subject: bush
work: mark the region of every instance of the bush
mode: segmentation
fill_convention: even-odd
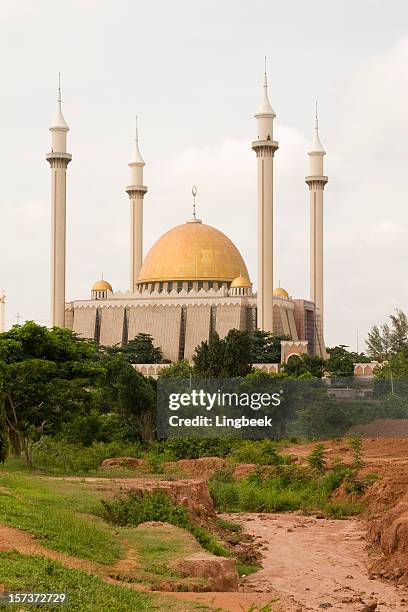
[[[231,453],[231,458],[238,463],[254,463],[264,465],[277,465],[283,463],[289,459],[278,454],[276,447],[271,440],[254,441],[250,440],[242,440]]]
[[[308,455],[307,460],[310,466],[320,472],[324,472],[326,463],[325,454],[325,447],[321,444],[317,444],[314,448],[312,452]]]
[[[95,442],[89,446],[76,445],[57,440],[54,438],[43,436],[39,441],[33,444],[33,458],[34,466],[52,472],[81,474],[98,469],[103,460],[114,457],[125,456],[140,457],[142,453],[142,445],[137,443],[129,444],[118,442],[103,443],[101,442]]]
[[[201,439],[185,438],[176,438],[163,441],[157,442],[152,445],[152,451],[159,453],[163,453],[170,456],[173,460],[186,459],[194,459],[211,456],[224,457],[228,456],[236,443],[236,441],[225,439],[217,439],[205,438]]]
[[[228,552],[209,531],[202,527],[193,523],[186,508],[177,505],[161,491],[155,491],[141,496],[132,491],[125,496],[111,500],[102,500],[103,509],[101,515],[107,521],[120,526],[135,526],[148,521],[166,522],[189,531],[206,550],[218,556],[228,556]]]

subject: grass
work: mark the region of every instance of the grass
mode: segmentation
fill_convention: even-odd
[[[229,551],[223,546],[218,541],[207,529],[193,522],[186,508],[175,504],[170,498],[161,491],[157,490],[140,496],[131,490],[127,495],[110,500],[102,500],[101,516],[110,523],[121,526],[136,526],[142,523],[152,521],[166,522],[189,531],[204,549],[218,556],[229,556]]]
[[[323,473],[311,468],[292,465],[275,466],[266,476],[257,470],[245,479],[235,479],[224,471],[214,474],[209,481],[209,488],[216,510],[222,512],[281,512],[301,510],[308,512],[320,511],[331,517],[341,518],[360,513],[363,507],[362,503],[347,500],[330,503],[330,497],[333,491],[340,486],[345,479],[350,476],[350,470],[343,467]]]
[[[198,605],[182,604],[170,598],[163,598],[114,585],[106,584],[99,578],[78,570],[66,568],[58,562],[38,556],[24,555],[14,552],[0,552],[0,583],[7,591],[34,592],[66,592],[68,596],[67,605],[60,606],[45,605],[41,608],[60,612],[63,608],[72,612],[105,612],[109,610],[116,610],[126,612],[159,610],[163,609],[176,610],[189,610],[198,609]],[[38,609],[38,607],[24,603],[24,610]],[[6,606],[11,609],[22,609],[22,604]]]
[[[242,564],[238,563],[237,566],[237,570],[240,577],[248,576],[260,570],[259,566],[250,565],[246,564]]]
[[[82,483],[68,483],[64,481],[46,481],[34,476],[11,474],[0,477],[0,523],[24,530],[36,536],[44,546],[60,552],[103,564],[111,564],[122,557],[122,545],[109,526],[81,515],[94,512],[99,494],[85,489]]]
[[[131,546],[136,549],[141,564],[146,568],[157,565],[161,565],[170,563],[174,560],[199,552],[201,548],[195,539],[189,532],[174,526],[165,525],[148,528],[140,527],[136,529],[132,528],[123,528],[123,534]]]

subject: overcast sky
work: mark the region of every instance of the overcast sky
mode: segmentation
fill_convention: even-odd
[[[68,143],[73,160],[68,169],[67,299],[89,297],[91,286],[103,273],[117,291],[128,289],[129,205],[125,189],[135,113],[139,114],[140,147],[146,163],[145,232],[146,250],[166,230],[191,216],[191,184],[198,185],[198,212],[203,221],[224,231],[240,249],[256,286],[256,160],[249,144],[255,135],[255,112],[259,101],[264,55],[268,55],[270,97],[277,116],[275,124],[280,147],[275,157],[275,279],[295,297],[309,297],[309,199],[304,177],[307,173],[307,148],[312,136],[314,99],[318,98],[322,141],[326,149],[325,232],[325,258],[326,344],[346,343],[355,349],[358,329],[361,347],[370,325],[383,322],[395,308],[408,309],[408,3],[403,0],[307,0],[252,0],[248,3],[231,0],[67,1],[2,1],[0,15],[0,250],[0,285],[7,293],[7,325],[26,319],[49,323],[50,231],[50,170],[44,156],[50,148],[49,126],[54,115],[58,70],[62,73],[63,111],[70,128]]]

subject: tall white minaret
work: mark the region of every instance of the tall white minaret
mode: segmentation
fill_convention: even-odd
[[[46,158],[50,165],[51,171],[51,297],[51,326],[64,327],[65,323],[66,244],[66,175],[67,167],[72,158],[71,154],[67,153],[67,134],[69,128],[62,114],[60,80],[59,80],[56,115],[49,129],[52,135],[52,143],[51,152],[47,154]]]
[[[131,158],[129,162],[130,174],[130,183],[126,188],[129,197],[130,205],[130,291],[134,292],[139,275],[143,260],[143,204],[144,196],[147,191],[147,187],[143,185],[143,170],[145,163],[139,151],[137,119],[136,117],[136,126],[134,142]]]
[[[3,290],[0,294],[0,333],[2,333],[6,331],[5,326],[5,312],[6,296]]]
[[[309,170],[309,175],[304,179],[309,187],[310,197],[310,299],[315,304],[316,310],[316,352],[321,354],[325,351],[324,346],[324,335],[323,331],[324,311],[324,256],[323,249],[324,245],[323,222],[323,195],[325,186],[328,181],[328,177],[324,175],[324,157],[326,153],[319,137],[319,130],[317,108],[317,102],[316,104],[314,138],[312,145],[308,153],[310,159]]]
[[[274,154],[278,147],[278,142],[273,140],[273,121],[276,115],[269,101],[265,57],[265,69],[261,104],[255,116],[257,123],[257,138],[252,144],[252,149],[256,152],[257,160],[258,204],[258,237],[257,322],[257,328],[266,331],[273,332],[273,162]]]

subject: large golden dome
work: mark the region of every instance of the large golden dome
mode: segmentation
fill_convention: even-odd
[[[228,237],[220,231],[210,226],[197,221],[193,221],[175,227],[164,234],[152,247],[145,258],[141,269],[138,283],[176,281],[225,281],[229,282],[240,275],[250,278],[244,261],[238,250]]]

